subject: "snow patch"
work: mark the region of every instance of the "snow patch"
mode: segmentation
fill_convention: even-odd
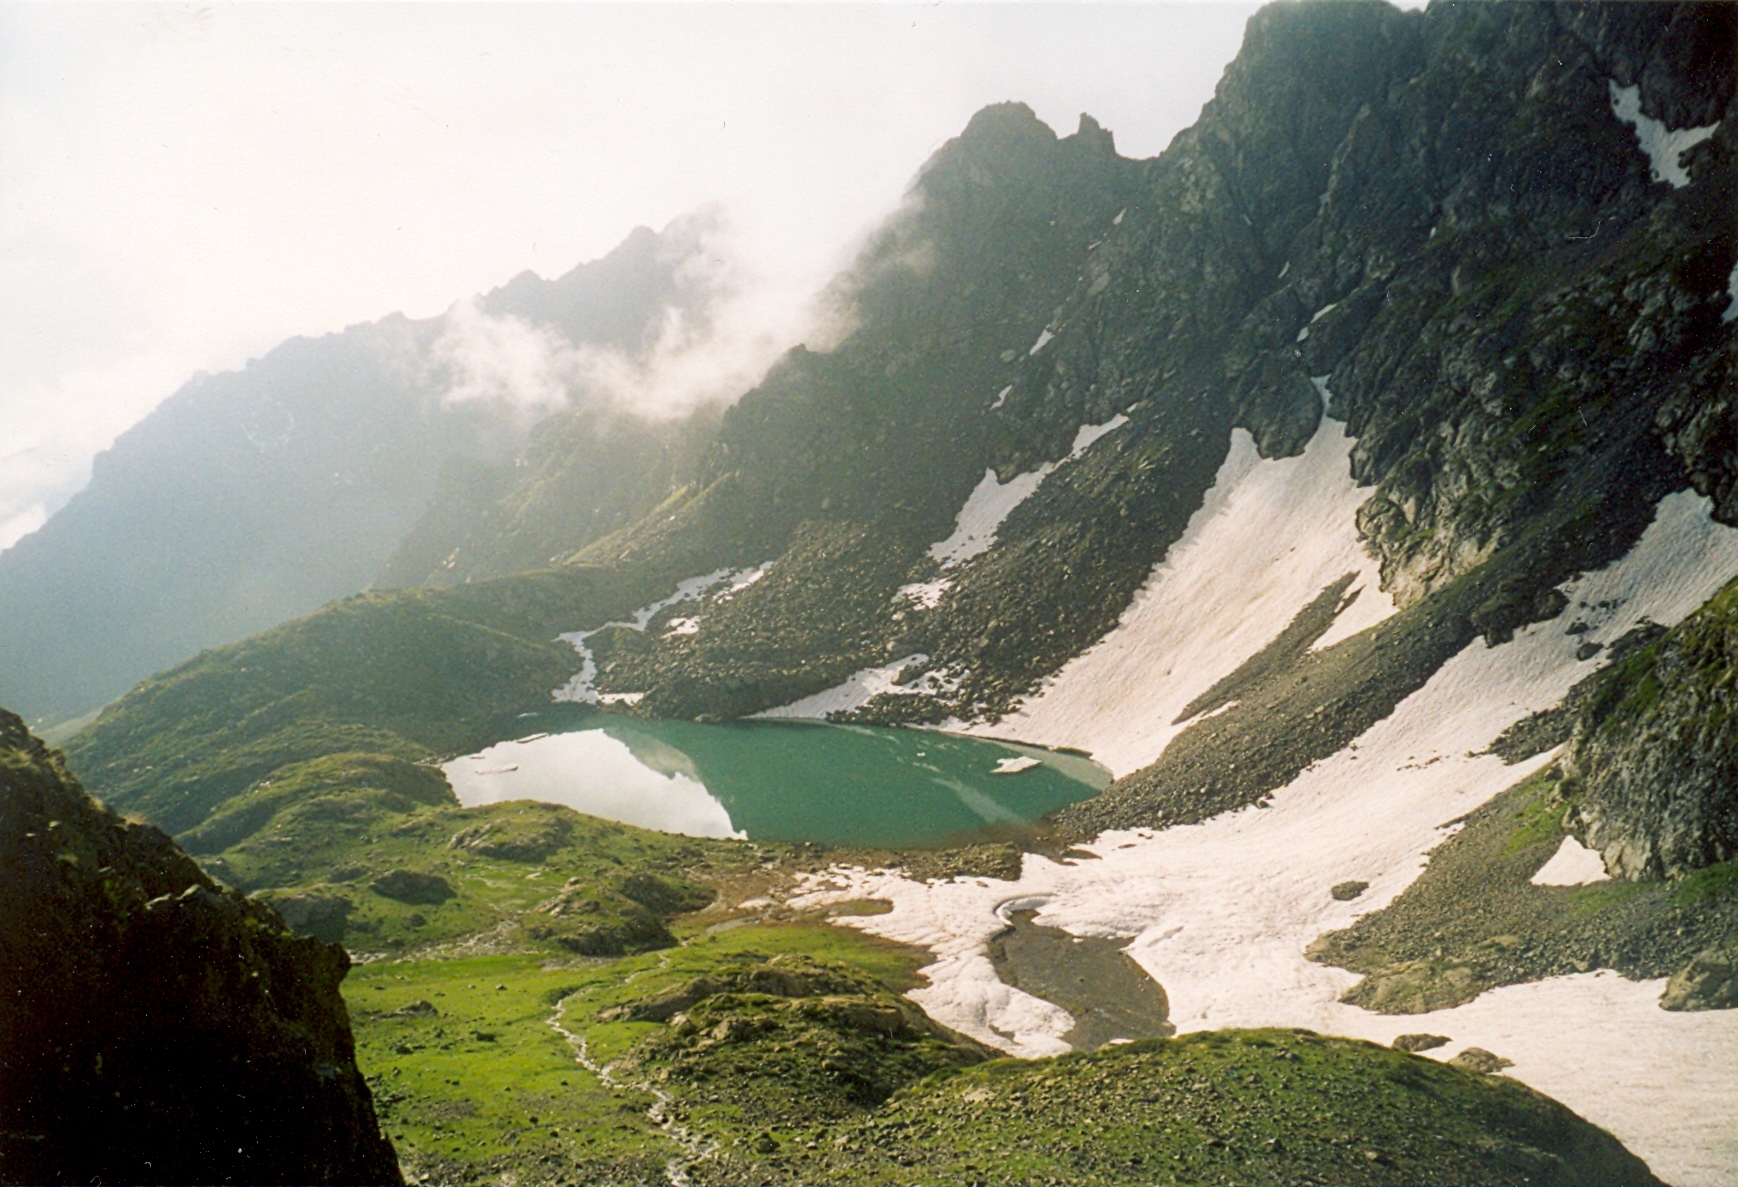
[[[991,773],[999,775],[1016,774],[1043,765],[1040,759],[1029,756],[1000,759]]]
[[[836,686],[790,703],[754,714],[755,718],[772,719],[785,718],[824,719],[831,713],[857,709],[877,695],[896,692],[929,691],[921,679],[903,687],[894,682],[901,670],[912,664],[925,662],[928,657],[920,653],[914,653],[883,666],[861,669]]]
[[[672,618],[667,625],[665,637],[692,635],[698,633],[699,627],[699,619],[691,617]]]
[[[1721,317],[1722,323],[1730,323],[1738,319],[1738,262],[1737,261],[1729,275],[1726,290],[1730,302]]]
[[[1109,420],[1097,425],[1083,425],[1079,427],[1068,458],[1070,460],[1080,457],[1091,445],[1104,436],[1128,423],[1128,416],[1119,412]]]
[[[932,545],[927,554],[947,568],[952,568],[988,550],[1001,524],[1014,509],[1032,495],[1061,462],[1046,463],[1035,470],[1014,476],[1005,483],[1000,482],[993,470],[988,469],[957,515],[955,529],[949,537]],[[1100,438],[1127,423],[1128,417],[1120,413],[1100,425],[1080,425],[1066,461],[1075,459]]]
[[[1666,181],[1677,189],[1687,185],[1692,180],[1679,162],[1682,153],[1712,136],[1718,129],[1719,123],[1696,128],[1668,130],[1661,121],[1649,118],[1642,113],[1638,86],[1620,87],[1613,81],[1608,82],[1612,110],[1620,121],[1633,127],[1639,146],[1650,161],[1652,179]]]
[[[1153,570],[1113,631],[1067,664],[1017,711],[994,726],[967,726],[964,732],[987,732],[1040,745],[1080,747],[1121,777],[1152,762],[1183,727],[1172,722],[1189,703],[1269,643],[1294,615],[1337,579],[1353,572],[1356,595],[1317,646],[1329,645],[1389,617],[1396,607],[1380,590],[1378,567],[1359,542],[1354,515],[1366,496],[1351,480],[1349,458],[1353,442],[1341,424],[1325,418],[1300,457],[1262,461],[1248,432],[1238,429],[1210,490],[1182,536]]]
[[[1051,330],[1046,327],[1040,334],[1034,344],[1030,347],[1028,352],[1029,356],[1034,355],[1040,351],[1054,336]]]
[[[1054,463],[1046,463],[1034,471],[1017,475],[1005,483],[999,482],[993,469],[987,469],[958,514],[954,532],[947,538],[932,545],[927,554],[945,567],[954,567],[986,551],[993,542],[996,531],[1012,510],[1031,495],[1054,468]]]
[[[1121,224],[1127,212],[1126,207],[1113,218],[1112,223],[1113,226]]]
[[[752,568],[740,571],[731,578],[727,589],[717,597],[719,602],[727,601],[737,593],[751,586],[764,578],[773,566],[773,561]]]
[[[618,626],[644,632],[651,619],[664,609],[680,602],[699,599],[716,586],[726,581],[741,582],[731,586],[731,592],[750,584],[764,573],[766,566],[758,570],[719,570],[679,582],[675,592],[636,611],[630,619],[611,622],[592,630],[562,633],[557,638],[572,645],[582,658],[581,670],[564,685],[552,692],[552,699],[559,702],[600,703],[601,699],[594,686],[597,674],[596,664],[587,640],[603,630]],[[756,575],[745,581],[741,579],[752,573]],[[693,633],[686,630],[672,633]]]
[[[895,602],[906,601],[921,609],[928,610],[936,607],[947,590],[951,587],[952,578],[942,577],[927,582],[913,583],[901,586],[896,590]]]
[[[1586,849],[1573,835],[1564,838],[1558,852],[1530,878],[1532,884],[1542,886],[1578,886],[1609,880],[1602,858],[1597,851]]]
[[[1013,388],[1014,384],[1008,384],[999,391],[994,401],[990,406],[990,410],[994,411],[1002,407]]]
[[[1338,303],[1334,302],[1327,305],[1318,310],[1311,318],[1309,323],[1298,331],[1295,341],[1301,342],[1307,339],[1312,325],[1336,307]]]
[[[840,921],[933,951],[927,986],[910,993],[936,1020],[1018,1056],[1058,1054],[1072,1018],[1035,1009],[997,981],[985,945],[1003,926],[997,909],[1017,898],[1041,907],[1036,921],[1082,936],[1135,936],[1127,952],[1164,987],[1179,1031],[1251,1026],[1298,1026],[1385,1042],[1406,1031],[1451,1035],[1449,1052],[1476,1044],[1515,1061],[1510,1073],[1611,1131],[1669,1181],[1690,1185],[1738,1181],[1738,1137],[1725,1104],[1738,1092],[1738,1011],[1671,1013],[1657,1008],[1662,981],[1630,982],[1614,974],[1588,974],[1502,988],[1455,1009],[1421,1015],[1379,1016],[1338,1001],[1357,976],[1303,958],[1310,940],[1391,903],[1422,872],[1431,850],[1453,831],[1444,827],[1551,761],[1548,753],[1512,767],[1481,751],[1514,721],[1558,703],[1585,670],[1565,618],[1521,629],[1510,643],[1493,648],[1476,639],[1347,749],[1314,764],[1273,795],[1269,807],[1233,811],[1189,827],[1106,832],[1085,847],[1100,859],[1067,865],[1028,853],[1019,880],[959,879],[925,885],[885,870],[835,869],[794,905],[868,896],[893,902],[890,914]],[[1662,500],[1653,522],[1625,559],[1565,584],[1570,601],[1615,603],[1613,617],[1588,632],[1609,643],[1646,618],[1666,626],[1679,622],[1738,572],[1738,532],[1712,522],[1707,500],[1683,491]],[[1233,519],[1236,497],[1252,477],[1277,467],[1310,465],[1307,458],[1265,463],[1234,457],[1209,519]],[[1355,878],[1371,885],[1356,901],[1334,901],[1331,886]],[[1181,654],[1173,644],[1154,673]]]

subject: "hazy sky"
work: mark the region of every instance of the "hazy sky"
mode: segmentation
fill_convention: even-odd
[[[37,526],[88,478],[90,458],[197,371],[236,368],[292,334],[320,334],[397,311],[428,317],[527,268],[551,277],[609,250],[639,223],[656,227],[707,202],[722,202],[771,305],[793,305],[846,259],[861,235],[893,207],[923,159],[985,103],[1019,98],[1063,134],[1087,111],[1113,131],[1124,156],[1155,156],[1206,102],[1255,5],[1229,3],[1072,5],[948,3],[924,5],[398,4],[0,4],[0,548]]]

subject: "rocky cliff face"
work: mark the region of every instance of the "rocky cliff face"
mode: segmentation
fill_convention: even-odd
[[[394,1149],[378,1129],[370,1093],[355,1064],[348,1018],[338,987],[350,962],[341,948],[291,934],[273,911],[213,883],[155,827],[125,821],[92,800],[15,715],[0,711],[0,1125],[0,1181],[12,1183],[399,1183]]]
[[[1610,873],[1633,879],[1674,878],[1738,856],[1738,659],[1738,584],[1733,584],[1698,612],[1613,672],[1580,714],[1563,764],[1573,780],[1576,809],[1590,845],[1600,851]]]

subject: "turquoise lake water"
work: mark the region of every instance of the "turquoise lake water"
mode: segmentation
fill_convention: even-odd
[[[690,723],[599,716],[576,729],[506,742],[451,761],[443,769],[466,806],[523,798],[557,802],[606,819],[690,835],[874,846],[934,845],[988,828],[1025,823],[1067,804],[1090,798],[1110,782],[1108,771],[1080,755],[928,731],[792,722]],[[997,766],[1026,768],[998,775]]]

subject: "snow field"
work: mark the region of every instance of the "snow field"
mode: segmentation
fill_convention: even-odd
[[[1738,1181],[1738,1130],[1725,1103],[1738,1097],[1738,1010],[1674,1015],[1656,1007],[1661,984],[1592,973],[1494,990],[1454,1010],[1386,1017],[1338,1002],[1357,977],[1303,958],[1310,940],[1391,903],[1417,876],[1454,821],[1550,761],[1549,753],[1511,767],[1481,751],[1514,721],[1559,702],[1569,687],[1601,662],[1574,658],[1581,639],[1609,643],[1646,618],[1664,625],[1678,623],[1738,571],[1738,532],[1712,523],[1706,500],[1682,491],[1664,499],[1641,541],[1619,562],[1564,585],[1572,603],[1559,618],[1526,628],[1495,649],[1477,639],[1348,748],[1306,769],[1263,808],[1251,807],[1184,828],[1106,832],[1085,848],[1099,857],[1065,864],[1028,854],[1017,882],[972,878],[922,885],[888,871],[838,869],[815,879],[803,903],[876,896],[894,904],[891,913],[840,921],[934,951],[928,986],[910,994],[937,1020],[1019,1056],[1042,1056],[1063,1051],[1068,1015],[998,982],[985,950],[1011,901],[1041,908],[1036,922],[1082,935],[1133,938],[1127,951],[1164,987],[1179,1031],[1256,1026],[1298,1026],[1385,1042],[1409,1030],[1451,1035],[1442,1059],[1474,1044],[1516,1061],[1511,1073],[1611,1131],[1669,1181],[1691,1185]],[[1232,458],[1212,519],[1224,514],[1250,477],[1283,464]],[[1141,690],[1130,676],[1126,696],[1099,711],[1134,715],[1176,700]],[[1565,627],[1601,601],[1609,612],[1584,635],[1568,635]],[[1329,896],[1333,884],[1355,879],[1371,884],[1361,897],[1342,904]],[[1200,563],[1173,549],[1180,581]],[[1169,629],[1158,616],[1139,620],[1150,633]],[[1296,606],[1316,592],[1307,582],[1296,586]],[[1153,666],[1154,684],[1175,682],[1163,666]]]
[[[838,685],[790,703],[754,714],[757,719],[825,719],[829,713],[847,711],[858,708],[877,695],[893,692],[928,691],[924,684],[930,674],[906,687],[894,684],[895,676],[909,664],[925,662],[928,657],[916,652],[880,667],[860,669]]]
[[[1351,572],[1355,596],[1316,646],[1327,646],[1379,622],[1396,609],[1380,588],[1377,564],[1358,542],[1355,513],[1367,495],[1350,478],[1349,457],[1353,443],[1341,423],[1325,418],[1300,457],[1262,461],[1248,432],[1234,429],[1231,449],[1183,535],[1154,569],[1113,631],[1067,664],[1018,710],[994,725],[965,725],[961,731],[1085,749],[1119,777],[1147,766],[1187,724],[1172,724],[1184,707],[1270,642],[1322,589]]]
[[[1061,464],[1077,458],[1101,437],[1127,423],[1127,415],[1119,414],[1101,425],[1080,425],[1069,454],[1061,462],[1045,463],[1035,470],[1014,476],[1005,483],[999,482],[994,471],[988,469],[957,515],[955,530],[949,537],[932,545],[928,554],[945,568],[952,568],[988,550],[1001,524],[1012,511],[1033,494],[1047,477]]]
[[[1692,180],[1680,163],[1681,153],[1712,136],[1719,127],[1718,122],[1703,127],[1668,130],[1663,123],[1642,114],[1638,86],[1620,87],[1611,80],[1608,85],[1612,110],[1620,121],[1633,127],[1640,149],[1649,158],[1653,180],[1664,180],[1676,188],[1682,188]]]

